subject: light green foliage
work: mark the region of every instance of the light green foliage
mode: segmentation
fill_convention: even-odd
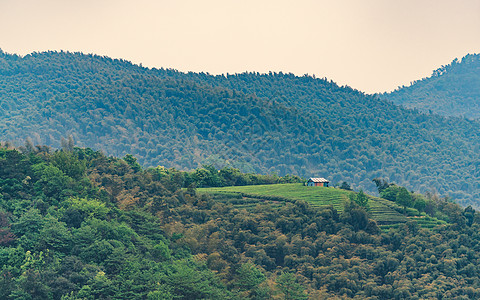
[[[51,161],[54,166],[60,169],[63,173],[72,178],[78,180],[84,175],[86,168],[86,162],[78,159],[77,154],[73,152],[61,151],[57,151],[51,156]]]
[[[152,251],[152,255],[153,255],[155,259],[162,260],[167,260],[171,259],[171,251],[166,244],[162,241],[158,241],[158,244],[154,245]]]
[[[237,272],[239,277],[238,282],[239,287],[245,290],[249,290],[258,287],[261,283],[265,281],[266,279],[265,275],[252,264],[250,263],[245,263],[240,266]]]
[[[355,203],[361,207],[362,207],[367,210],[369,210],[368,202],[369,202],[368,196],[362,191],[364,190],[360,190],[356,195],[354,194],[350,194],[349,196],[351,201],[355,202]]]
[[[285,199],[306,201],[314,205],[322,206],[327,205],[332,205],[338,209],[342,209],[343,203],[345,199],[351,192],[343,190],[323,187],[307,187],[302,184],[296,183],[292,183],[290,184],[256,185],[252,186],[240,186],[217,188],[202,189],[202,188],[197,189],[198,193],[206,192],[210,193],[221,192],[231,192],[249,194],[257,196],[267,196],[277,197]]]
[[[185,182],[184,180],[183,187],[212,187],[233,186],[256,185],[287,183],[297,183],[305,181],[298,176],[290,175],[286,175],[281,177],[275,174],[265,175],[250,173],[243,173],[238,169],[230,167],[225,167],[219,170],[218,170],[212,165],[204,165],[203,167],[195,169],[191,172],[182,172]],[[155,173],[161,172],[160,174],[179,172],[175,170],[165,170],[154,168]]]
[[[284,295],[284,300],[305,300],[309,297],[305,294],[304,289],[298,282],[294,274],[288,273],[283,273],[277,278],[276,282],[280,290]]]
[[[400,187],[396,185],[390,185],[384,189],[379,191],[381,197],[390,201],[394,201],[395,202],[397,198],[397,196],[401,188],[402,187]]]
[[[219,186],[223,186],[223,183],[219,175],[219,173],[213,166],[209,165],[204,165],[202,168],[196,169],[192,175],[192,181],[197,185],[202,187],[204,186],[215,187]]]
[[[31,235],[36,234],[44,227],[45,221],[38,209],[31,208],[20,217],[17,221],[12,224],[12,229],[14,233],[18,236],[27,235],[25,234]]]
[[[35,176],[40,178],[35,184],[36,189],[47,197],[52,198],[58,199],[63,195],[69,192],[69,186],[72,181],[72,179],[64,174],[60,169],[50,164],[41,163],[31,166]]]
[[[165,279],[168,285],[172,287],[172,294],[182,295],[186,299],[220,299],[227,296],[228,293],[226,293],[220,289],[221,285],[217,278],[214,277],[212,273],[206,270],[198,272],[195,271],[195,264],[187,260],[177,261],[170,266],[169,275]]]
[[[90,199],[74,197],[71,197],[64,202],[63,206],[68,208],[77,210],[85,214],[89,218],[104,219],[109,212],[111,210],[105,206],[105,204],[95,199]]]
[[[99,271],[88,283],[88,284],[83,286],[78,293],[78,298],[83,299],[81,298],[90,299],[106,299],[111,298],[115,295],[116,291],[116,287],[110,279],[106,275],[103,271]]]
[[[400,205],[404,207],[404,211],[406,214],[406,207],[411,207],[413,203],[413,200],[411,195],[406,188],[402,187],[403,188],[400,188],[396,196],[396,202]]]
[[[149,292],[147,296],[147,300],[172,300],[174,299],[172,294],[170,292],[166,291],[151,291],[153,292]]]
[[[32,254],[31,251],[26,251],[24,260],[21,266],[20,267],[21,271],[25,272],[28,270],[41,270],[45,264],[45,257],[43,252],[41,251],[37,253]]]

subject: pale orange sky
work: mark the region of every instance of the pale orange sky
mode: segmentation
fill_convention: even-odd
[[[202,71],[214,74],[254,71],[262,72],[275,71],[291,72],[299,75],[310,74],[331,79],[341,85],[347,85],[369,93],[388,91],[430,75],[433,70],[467,54],[480,52],[480,0],[459,0],[455,1],[437,0],[348,0],[324,1],[302,0],[288,1],[236,0],[174,0],[170,1],[74,0],[0,0],[0,48],[9,53],[27,54],[33,51],[58,50],[80,51],[124,59],[150,67],[174,68],[183,71]]]

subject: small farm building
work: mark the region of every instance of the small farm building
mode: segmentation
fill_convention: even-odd
[[[321,186],[328,187],[329,181],[327,179],[323,178],[309,178],[309,180],[307,182],[307,186]]]

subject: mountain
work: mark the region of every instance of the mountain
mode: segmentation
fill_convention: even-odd
[[[382,94],[383,97],[392,101],[397,104],[427,112],[429,111],[446,116],[463,116],[467,118],[474,119],[480,118],[480,54],[468,54],[459,61],[458,59],[453,60],[451,64],[444,66],[434,71],[431,77],[421,79],[414,82],[409,87],[402,87],[390,93]]]
[[[134,155],[142,165],[182,169],[192,169],[205,164],[212,164],[217,168],[232,166],[248,172],[290,174],[328,177],[333,183],[347,181],[354,187],[374,192],[373,178],[380,177],[420,192],[431,191],[449,195],[464,205],[472,204],[480,206],[475,199],[479,199],[480,135],[479,123],[461,118],[446,118],[400,107],[392,103],[324,79],[280,73],[260,74],[256,73],[216,76],[203,73],[184,73],[173,70],[149,69],[121,60],[79,53],[57,52],[32,53],[23,57],[1,52],[0,57],[0,140],[13,142],[19,146],[28,138],[28,144],[44,144],[60,148],[62,138],[72,136],[78,145],[102,150],[108,154],[122,157],[129,153]]]

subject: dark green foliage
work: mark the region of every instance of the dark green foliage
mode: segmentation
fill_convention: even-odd
[[[369,219],[368,214],[365,207],[360,206],[356,201],[355,196],[353,202],[351,199],[345,203],[345,207],[343,212],[342,219],[347,223],[353,226],[354,230],[358,231],[359,230],[363,230],[367,231],[367,229],[372,221]],[[378,230],[378,228],[374,229],[372,228],[374,232]]]
[[[474,209],[470,206],[469,206],[464,210],[463,215],[464,216],[466,220],[466,224],[469,226],[471,226],[473,223],[475,219],[476,213]]]
[[[136,158],[130,154],[128,154],[123,158],[132,169],[133,170],[136,172],[140,171],[141,169],[141,167],[139,163],[138,163]]]
[[[375,178],[372,180],[376,185],[377,189],[379,193],[381,193],[390,186],[392,186],[386,180],[379,178]]]
[[[351,187],[347,182],[343,181],[340,185],[339,188],[341,189],[348,190],[352,190]]]
[[[47,144],[71,152],[73,138],[81,146],[90,146],[120,157],[131,153],[143,167],[164,166],[181,170],[198,168],[204,165],[212,165],[221,170],[230,167],[251,173],[310,176],[323,176],[334,182],[346,180],[370,193],[375,189],[370,179],[378,176],[423,193],[432,189],[473,206],[479,197],[478,146],[480,142],[480,127],[477,122],[461,119],[450,119],[405,109],[347,87],[340,87],[329,80],[281,73],[248,73],[215,77],[204,73],[183,73],[172,70],[142,68],[122,60],[78,53],[53,52],[35,53],[22,57],[1,52],[0,57],[0,130],[3,140],[13,141],[20,145],[29,137],[29,142],[23,147],[26,154],[38,151],[34,144]],[[54,167],[73,179],[82,172],[81,155],[79,165],[65,170],[66,156],[46,163],[39,172],[44,176],[55,171]],[[71,184],[60,180],[56,185],[31,187],[44,192],[44,204],[59,200],[52,194],[59,185]],[[198,174],[202,180],[213,179],[209,184],[245,184],[234,174],[224,174],[229,181],[223,182]],[[449,68],[445,74],[458,67],[477,64],[476,56],[468,56],[465,61]],[[11,193],[24,178],[18,179],[14,175],[11,179]],[[170,190],[183,179],[178,177],[164,188]],[[468,82],[466,90],[473,90]]]

